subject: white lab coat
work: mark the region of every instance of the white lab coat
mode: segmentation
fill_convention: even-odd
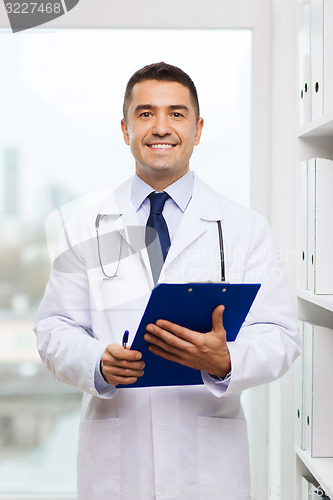
[[[300,351],[295,317],[278,254],[274,250],[271,233],[264,217],[233,202],[212,190],[195,176],[193,197],[184,214],[161,272],[160,282],[220,281],[219,237],[216,221],[222,220],[225,260],[226,280],[232,282],[261,282],[262,286],[236,341],[228,344],[231,356],[232,374],[228,388],[220,387],[203,372],[204,386],[109,389],[99,395],[94,386],[95,365],[109,343],[121,343],[124,330],[129,329],[131,342],[153,286],[149,263],[137,217],[131,201],[131,178],[102,202],[70,222],[59,249],[59,258],[55,260],[49,283],[35,322],[38,347],[42,360],[60,382],[68,383],[84,392],[80,429],[78,460],[78,488],[80,500],[156,499],[227,500],[250,498],[250,478],[246,422],[240,402],[241,390],[274,380],[286,372]],[[101,213],[100,226],[101,257],[108,275],[118,274],[116,278],[103,280],[98,260],[95,227],[97,212]]]

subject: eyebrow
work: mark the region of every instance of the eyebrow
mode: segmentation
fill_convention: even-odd
[[[154,105],[148,104],[139,104],[141,105],[137,105],[134,111],[135,114],[141,111],[146,110],[155,110],[159,107]],[[168,110],[172,111],[173,110],[182,110],[188,113],[189,112],[189,108],[185,105],[181,104],[175,104],[177,105],[172,105],[168,106]]]

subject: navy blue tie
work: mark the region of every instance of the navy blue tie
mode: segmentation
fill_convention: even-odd
[[[154,282],[155,284],[157,282],[164,262],[170,247],[170,238],[166,222],[162,214],[165,202],[169,196],[166,192],[154,192],[149,195],[150,203],[150,213],[146,227],[146,245],[150,261]]]

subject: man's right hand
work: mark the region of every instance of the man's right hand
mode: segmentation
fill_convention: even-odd
[[[138,377],[143,376],[145,364],[142,360],[142,354],[138,351],[127,349],[117,344],[109,344],[107,347],[101,359],[101,368],[103,376],[107,382],[114,386],[120,384],[126,385],[135,383]]]

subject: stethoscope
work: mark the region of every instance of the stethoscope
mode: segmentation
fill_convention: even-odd
[[[109,275],[106,273],[102,262],[100,250],[99,229],[99,225],[102,214],[99,213],[96,218],[95,223],[97,242],[98,258],[100,267],[102,272],[104,276],[103,280],[113,279],[118,277],[118,270],[120,261],[121,251],[121,247],[123,238],[121,238],[119,249],[119,253],[117,266],[114,275]],[[219,242],[220,263],[221,281],[224,282],[225,280],[225,273],[224,252],[223,239],[221,219],[215,222],[217,222]]]

